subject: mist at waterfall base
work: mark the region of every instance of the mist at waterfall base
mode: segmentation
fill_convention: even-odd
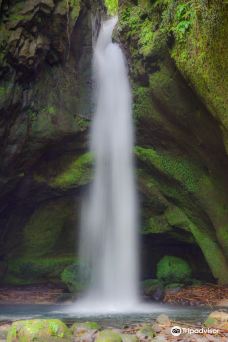
[[[133,144],[132,100],[125,58],[118,44],[112,42],[112,33],[117,22],[116,16],[102,23],[98,38],[94,48],[94,58],[93,63],[95,83],[95,91],[96,111],[92,122],[90,150],[94,156],[94,180],[91,186],[87,200],[82,211],[81,235],[79,251],[80,259],[90,270],[90,284],[85,294],[74,306],[74,310],[93,312],[116,312],[131,311],[136,308],[139,303],[138,286],[138,273],[137,199],[134,175]]]

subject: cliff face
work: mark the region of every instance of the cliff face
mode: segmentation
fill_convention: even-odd
[[[228,104],[226,95],[228,86],[227,69],[227,8],[223,1],[184,1],[180,2],[166,0],[162,1],[153,1],[123,2],[121,9],[119,35],[124,46],[128,52],[133,83],[135,105],[134,112],[138,128],[136,154],[138,159],[140,186],[144,195],[144,225],[146,233],[175,235],[180,240],[184,237],[195,242],[200,248],[215,278],[222,282],[228,283],[228,218],[227,175],[228,169],[227,146],[227,126]]]
[[[88,181],[87,170],[90,163],[90,156],[85,153],[87,145],[86,133],[91,112],[91,75],[92,33],[91,14],[102,10],[102,5],[97,1],[64,0],[10,1],[1,1],[0,69],[1,78],[0,85],[0,137],[1,141],[0,192],[0,205],[1,209],[0,220],[0,257],[4,265],[1,269],[5,273],[7,261],[16,257],[29,258],[50,255],[74,254],[74,222],[78,220],[74,216],[74,200],[79,194],[78,187]],[[60,243],[64,235],[64,246]]]
[[[174,1],[164,0],[142,1],[120,1],[118,29],[115,34],[127,54],[134,97],[134,113],[137,137],[135,152],[137,159],[138,186],[141,201],[143,244],[144,276],[154,276],[154,264],[167,253],[187,257],[198,275],[210,272],[222,283],[228,283],[228,207],[227,108],[227,47],[227,12],[223,1]],[[58,278],[61,271],[73,261],[75,235],[74,230],[77,225],[82,191],[91,179],[91,157],[87,152],[87,137],[91,111],[91,71],[92,35],[91,15],[103,10],[102,1],[55,0],[15,1],[4,0],[0,2],[1,10],[0,51],[0,137],[1,141],[0,190],[0,271],[5,282],[16,283],[28,283]],[[197,262],[202,266],[201,270],[195,266]]]

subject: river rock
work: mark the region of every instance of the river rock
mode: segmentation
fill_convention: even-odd
[[[145,325],[140,328],[142,329],[139,329],[136,335],[139,339],[140,341],[146,339],[148,341],[152,341],[155,336],[156,336],[156,332],[153,329],[151,325]]]
[[[0,325],[0,342],[2,338],[2,340],[6,339],[9,328],[10,328],[10,324],[4,324]]]
[[[59,341],[65,342],[72,341],[72,336],[69,329],[67,327],[63,322],[57,319],[36,319],[32,320],[27,320],[14,322],[11,326],[8,332],[7,338],[7,342],[13,342],[17,341],[18,342],[31,341],[42,342],[46,341],[50,342]]]
[[[121,335],[122,339],[122,342],[138,342],[139,340],[137,336],[129,334],[123,334]]]
[[[167,342],[168,341],[166,337],[162,335],[158,336],[156,336],[153,340],[153,342]]]
[[[101,331],[98,335],[95,340],[95,342],[122,342],[122,338],[120,334],[119,334],[115,331],[110,329],[106,329],[106,330]]]
[[[92,342],[96,339],[95,338],[97,331],[101,329],[101,327],[98,323],[94,322],[86,322],[82,323],[74,323],[72,327],[71,326],[71,330],[73,333],[74,338],[74,342]]]
[[[152,327],[153,329],[156,333],[160,333],[162,331],[162,327],[157,323],[155,322]]]
[[[204,323],[205,326],[209,327],[213,327],[219,329],[223,329],[228,330],[228,313],[220,311],[213,311],[208,317]]]
[[[171,323],[169,317],[167,315],[163,314],[159,315],[156,319],[156,322],[161,325],[166,326],[170,326]]]

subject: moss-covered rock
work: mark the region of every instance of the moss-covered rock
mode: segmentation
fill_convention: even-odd
[[[67,188],[69,188],[75,186],[84,185],[88,183],[91,179],[91,174],[92,160],[93,160],[92,156],[89,152],[77,158],[64,172],[63,172],[50,181],[50,185],[54,187]]]
[[[118,11],[118,1],[120,0],[106,0],[104,1],[108,12],[108,14],[112,15],[116,15]]]
[[[97,342],[122,342],[122,338],[121,335],[114,331],[110,329],[106,329],[106,330],[101,331],[98,335],[95,340]]]
[[[101,326],[100,324],[96,322],[92,322],[88,321],[89,322],[75,323],[71,326],[71,331],[73,332],[77,329],[82,328],[96,330],[101,330]]]
[[[157,278],[167,283],[181,282],[185,282],[187,280],[191,277],[192,271],[188,263],[184,260],[178,257],[170,256],[164,256],[159,262],[157,266]]]
[[[61,341],[65,342],[73,340],[72,339],[70,331],[64,323],[57,319],[36,319],[32,320],[19,321],[14,322],[8,332],[7,338],[7,342],[12,342],[16,341],[23,342],[28,342],[36,340],[42,342],[47,341]]]
[[[138,342],[139,340],[137,336],[136,335],[128,334],[121,334],[122,340],[122,342]]]
[[[143,292],[145,295],[155,299],[156,296],[160,294],[160,298],[161,297],[164,290],[164,284],[162,280],[156,279],[148,279],[144,281],[143,280],[142,289],[143,287]]]
[[[74,340],[78,341],[79,342],[87,341],[90,342],[94,341],[97,331],[101,329],[101,327],[98,323],[94,322],[85,322],[83,323],[74,323],[72,327],[71,328],[72,333],[73,331]]]
[[[70,198],[63,200],[58,200],[46,203],[36,210],[35,211],[28,221],[23,230],[22,244],[20,250],[18,253],[23,256],[35,256],[39,257],[44,256],[51,253],[58,243],[60,237],[62,232],[68,224],[69,225],[73,226],[73,212],[72,214],[73,204]],[[72,238],[74,233],[72,232]]]
[[[44,258],[34,257],[36,258],[29,257],[25,258],[25,257],[13,259],[8,260],[7,265],[7,271],[4,277],[4,283],[8,284],[17,285],[33,284],[51,281],[56,282],[61,282],[61,274],[66,267],[74,262],[76,258],[69,256],[63,257],[57,256],[59,257],[48,257]]]
[[[136,336],[140,339],[138,340],[143,340],[152,341],[153,339],[156,335],[156,333],[151,325],[147,324],[144,325],[138,330]]]
[[[214,311],[209,315],[204,323],[205,326],[207,327],[225,330],[227,330],[228,326],[228,316],[227,312],[219,311]]]

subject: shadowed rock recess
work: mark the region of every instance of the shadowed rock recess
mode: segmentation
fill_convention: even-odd
[[[119,1],[119,21],[114,38],[120,42],[127,56],[133,92],[136,139],[135,153],[137,168],[138,189],[141,205],[141,243],[142,279],[155,278],[157,263],[166,255],[185,259],[192,268],[192,277],[208,281],[214,280],[224,284],[228,283],[228,106],[227,98],[228,84],[227,68],[228,64],[228,14],[224,1],[185,0],[181,1],[161,0],[140,0],[136,1]],[[57,0],[14,1],[2,0],[0,4],[0,140],[0,275],[2,284],[28,284],[51,281],[60,282],[62,272],[70,265],[78,265],[78,259],[74,257],[75,239],[75,229],[78,225],[82,195],[91,178],[92,157],[88,152],[88,129],[93,111],[91,89],[92,29],[99,25],[99,16],[106,11],[101,1]],[[95,25],[91,25],[91,13],[94,18]]]

